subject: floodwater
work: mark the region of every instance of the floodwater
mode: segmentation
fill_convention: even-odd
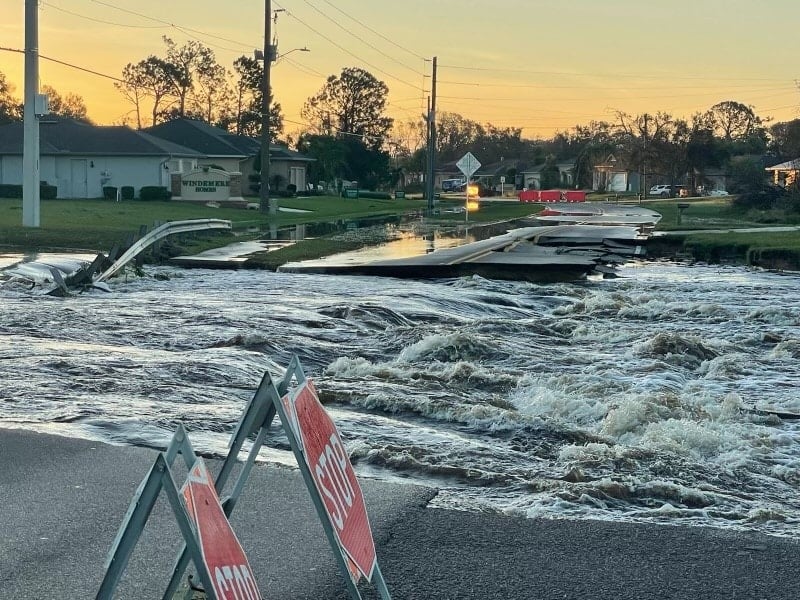
[[[622,267],[619,278],[550,285],[469,278],[425,281],[241,271],[182,270],[168,267],[149,268],[150,278],[111,281],[112,293],[94,291],[63,299],[32,295],[19,287],[0,290],[0,424],[115,443],[164,446],[179,420],[187,426],[196,448],[223,455],[232,429],[265,370],[277,376],[295,352],[316,383],[362,475],[438,486],[435,505],[473,511],[500,511],[531,517],[582,518],[698,524],[798,537],[800,514],[800,421],[779,418],[767,412],[800,413],[800,339],[800,278],[738,268],[641,262]],[[276,430],[262,459],[290,462],[286,439]]]

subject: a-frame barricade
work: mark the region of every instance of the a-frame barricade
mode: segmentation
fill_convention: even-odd
[[[194,564],[207,597],[211,600],[220,600],[223,596],[218,593],[236,586],[248,598],[261,599],[245,555],[223,513],[203,460],[195,455],[183,425],[179,425],[166,451],[158,454],[148,474],[137,489],[109,554],[105,574],[96,598],[100,600],[111,600],[160,493],[164,490],[186,546],[187,555]],[[187,481],[179,489],[171,469],[179,453],[188,469]],[[215,540],[203,540],[203,533],[209,526],[224,533],[215,536]]]
[[[226,520],[231,516],[272,423],[278,415],[347,588],[353,600],[362,599],[357,584],[362,576],[374,585],[383,600],[392,600],[378,564],[361,489],[333,422],[320,404],[312,383],[305,375],[296,355],[289,363],[284,377],[276,386],[269,373],[265,373],[255,394],[246,407],[231,438],[230,449],[213,484]],[[189,481],[201,460],[195,455],[183,426],[179,426],[166,451],[159,454],[152,468],[137,490],[109,554],[105,576],[96,600],[111,599],[160,492],[165,490],[185,543],[174,565],[171,579],[163,596],[164,600],[174,600],[190,561],[194,565],[208,600],[218,600],[212,574],[204,561],[203,549],[197,535],[197,524],[189,518],[185,497],[176,485],[170,468],[180,453],[190,473]],[[223,498],[222,494],[246,440],[254,434],[256,436],[230,494]],[[191,598],[195,586],[190,585],[184,598]],[[291,395],[287,393],[293,379],[297,384]],[[246,575],[255,584],[250,570]],[[256,589],[252,598],[261,598]]]

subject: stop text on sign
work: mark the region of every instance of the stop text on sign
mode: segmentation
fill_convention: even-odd
[[[348,457],[338,437],[334,432],[330,437],[322,453],[318,458],[314,469],[315,475],[325,499],[332,521],[338,530],[342,531],[349,512],[353,505],[354,499],[354,491],[347,474]]]

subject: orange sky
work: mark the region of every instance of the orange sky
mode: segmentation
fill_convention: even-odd
[[[524,127],[524,137],[541,137],[595,119],[613,120],[617,110],[635,113],[663,110],[678,116],[688,116],[726,99],[753,105],[758,115],[778,121],[800,117],[800,93],[797,89],[800,7],[796,0],[663,0],[657,4],[643,0],[549,0],[272,0],[273,9],[281,9],[276,27],[280,53],[307,45],[311,53],[294,52],[273,66],[272,83],[275,97],[284,109],[286,133],[303,128],[299,113],[304,101],[322,87],[325,77],[349,66],[361,66],[390,86],[390,115],[403,121],[421,116],[430,87],[430,56],[439,59],[438,107],[483,123]],[[206,0],[40,0],[40,53],[117,77],[125,64],[163,51],[162,34],[182,43],[192,37],[213,48],[224,66],[262,44],[264,1],[238,0],[223,3]],[[41,83],[84,96],[92,119],[103,124],[120,123],[132,109],[107,79],[42,60],[40,67]],[[23,0],[0,0],[0,46],[23,48]],[[0,51],[0,68],[22,96],[22,55]]]

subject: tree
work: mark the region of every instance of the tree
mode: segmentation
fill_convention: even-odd
[[[241,56],[234,61],[234,79],[231,105],[224,115],[220,115],[217,125],[238,135],[245,135],[257,138],[261,134],[263,68],[260,62],[252,58]],[[283,118],[280,104],[273,102],[270,95],[270,141],[275,142],[283,129]]]
[[[438,115],[436,126],[437,136],[437,157],[440,162],[448,162],[458,160],[466,151],[474,149],[475,144],[480,137],[484,135],[484,129],[479,123],[465,118],[457,113],[443,112]]]
[[[372,74],[362,69],[353,67],[343,69],[340,76],[331,75],[318,93],[307,100],[301,112],[302,117],[308,121],[317,133],[330,135],[335,134],[348,134],[361,137],[368,147],[377,150],[382,146],[393,124],[393,120],[385,115],[388,88],[384,82],[377,80]]]
[[[22,120],[22,106],[19,100],[13,96],[14,86],[6,80],[5,74],[0,71],[0,124]]]
[[[87,108],[83,99],[80,95],[73,93],[68,93],[63,97],[51,86],[47,85],[43,85],[41,89],[42,94],[47,94],[50,113],[56,115],[73,119],[87,123],[92,123],[87,115]]]
[[[793,160],[800,157],[800,119],[795,119],[791,121],[776,123],[770,127],[770,149],[779,161]]]
[[[725,101],[714,105],[704,115],[705,125],[721,136],[728,142],[746,139],[757,133],[762,126],[762,120],[755,113],[752,106],[733,101]]]
[[[176,110],[177,117],[184,117],[187,113],[187,108],[195,89],[195,83],[197,79],[213,80],[218,74],[219,65],[217,64],[213,50],[194,40],[189,41],[180,48],[170,37],[162,36],[167,49],[164,61],[171,67],[164,72],[169,81],[177,101]]]
[[[152,55],[137,63],[128,63],[123,70],[122,81],[114,84],[128,99],[134,103],[134,109],[136,113],[137,128],[142,128],[142,121],[141,114],[144,109],[142,105],[144,98],[149,98],[152,103],[151,112],[151,124],[156,125],[163,117],[174,102],[172,95],[174,89],[172,81],[177,78],[174,66],[159,57]]]
[[[301,134],[297,144],[297,150],[317,160],[307,165],[308,180],[314,182],[324,181],[328,182],[344,176],[344,168],[346,160],[346,148],[336,137],[328,135],[312,134]]]
[[[660,112],[654,114],[648,113],[632,116],[620,111],[617,114],[617,127],[620,133],[620,144],[630,163],[638,166],[639,171],[643,176],[640,182],[640,192],[646,192],[646,177],[656,169],[662,167],[665,161],[660,159],[660,154],[669,142],[670,135],[673,130],[674,120],[668,113]]]

